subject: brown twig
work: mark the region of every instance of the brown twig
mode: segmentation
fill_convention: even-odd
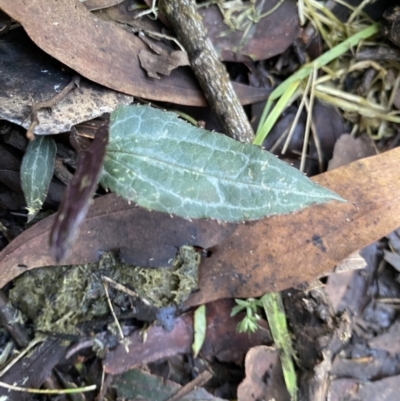
[[[31,113],[30,117],[31,119],[31,123],[27,131],[26,135],[29,140],[34,140],[34,130],[36,126],[40,123],[37,115],[39,110],[45,108],[51,109],[63,99],[75,86],[79,86],[80,77],[76,75],[71,80],[71,82],[58,93],[51,98],[43,101],[34,103],[31,107]]]
[[[225,134],[241,142],[252,142],[254,134],[248,119],[230,81],[225,67],[219,59],[211,42],[208,37],[200,16],[197,12],[196,4],[194,0],[159,0],[159,9],[168,19],[173,26],[179,40],[183,45],[188,54],[191,66],[203,90],[205,96],[211,108],[217,116]]]
[[[58,157],[56,157],[54,167],[54,175],[62,182],[66,185],[68,185],[68,184],[73,177],[73,175],[67,168],[63,163],[63,162],[62,158]]]
[[[174,395],[167,399],[167,401],[177,401],[179,400],[197,388],[201,387],[206,383],[212,378],[212,374],[208,371],[203,371],[200,375],[177,391]]]

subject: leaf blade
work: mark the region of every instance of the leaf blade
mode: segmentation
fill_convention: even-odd
[[[20,173],[21,177],[21,184],[27,205],[28,215],[28,222],[30,222],[40,210],[47,195],[47,192],[53,175],[55,158],[57,149],[55,142],[52,138],[45,136],[37,136],[34,140],[29,143],[22,160]]]
[[[322,203],[333,199],[344,201],[340,196],[315,184],[296,170],[255,145],[239,143],[223,135],[200,129],[178,119],[174,113],[163,112],[147,106],[128,106],[117,109],[111,116],[110,139],[105,160],[101,184],[145,208],[178,215],[187,218],[212,218],[218,220],[234,222],[259,219],[265,216],[289,213],[314,203]]]
[[[195,309],[193,318],[194,336],[192,345],[193,357],[196,359],[205,341],[206,335],[207,324],[206,317],[206,305],[202,305]]]

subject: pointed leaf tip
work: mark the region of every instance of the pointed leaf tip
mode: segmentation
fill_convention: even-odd
[[[315,203],[323,203],[332,200],[344,201],[339,195],[314,183],[297,170],[255,145],[241,143],[223,135],[195,127],[180,119],[174,113],[161,111],[148,106],[125,106],[118,109],[111,114],[110,135],[101,181],[102,185],[145,208],[178,215],[187,218],[209,218],[223,221],[236,222],[259,219],[270,215],[290,213]]]

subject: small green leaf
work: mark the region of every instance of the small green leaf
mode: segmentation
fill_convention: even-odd
[[[195,310],[194,315],[194,341],[192,345],[193,354],[196,359],[202,347],[205,340],[207,323],[206,322],[206,309],[205,305],[201,305]]]
[[[337,194],[314,183],[298,171],[256,145],[240,143],[226,136],[195,127],[180,119],[173,113],[165,112],[146,106],[125,106],[114,111],[111,116],[110,135],[101,182],[106,187],[145,208],[178,215],[187,218],[210,218],[223,221],[234,222],[259,219],[265,216],[289,213],[315,203],[324,203],[333,199],[343,201]]]
[[[28,222],[31,221],[41,208],[46,197],[49,186],[53,175],[56,152],[56,144],[52,138],[45,136],[36,136],[34,140],[29,143],[21,163],[21,183],[27,205],[28,215]]]

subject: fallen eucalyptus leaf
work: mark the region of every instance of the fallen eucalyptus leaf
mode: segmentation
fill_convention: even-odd
[[[88,147],[88,148],[80,152],[78,156],[77,167],[74,175],[67,187],[65,194],[55,218],[50,235],[50,246],[57,262],[64,258],[66,254],[72,246],[78,232],[79,225],[86,216],[89,208],[89,203],[91,200],[98,183],[104,157],[106,146],[108,142],[108,130],[106,126],[101,126],[97,131],[94,139]]]
[[[101,180],[102,185],[145,208],[177,215],[186,218],[210,218],[222,221],[234,222],[259,219],[265,216],[285,214],[298,210],[315,203],[323,203],[333,200],[344,201],[339,195],[314,183],[298,171],[257,146],[238,142],[221,134],[211,132],[195,127],[180,119],[173,113],[165,112],[146,106],[127,106],[119,108],[111,114],[110,125],[110,138],[104,165],[104,171]]]
[[[45,136],[37,136],[34,140],[29,143],[26,151],[22,160],[20,173],[21,177],[21,183],[28,210],[28,222],[30,222],[40,210],[46,198],[49,186],[53,176],[54,166],[57,148],[53,139]]]

